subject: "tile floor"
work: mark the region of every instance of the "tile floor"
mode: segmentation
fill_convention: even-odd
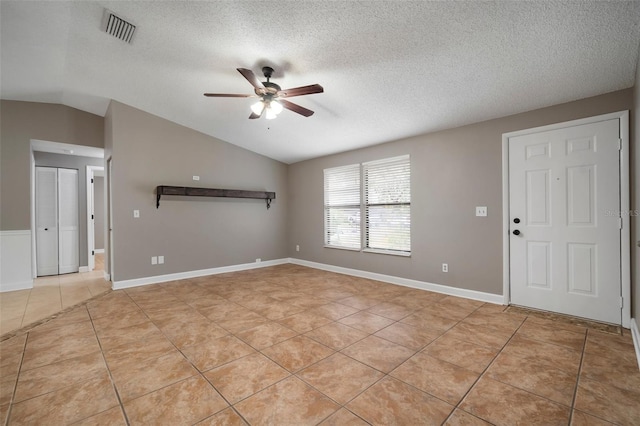
[[[28,424],[309,425],[459,425],[514,424],[575,425],[640,424],[640,373],[628,331],[617,335],[506,311],[499,306],[291,265],[200,278],[110,292],[29,331],[0,342],[0,415],[9,425]]]
[[[34,289],[0,293],[0,335],[22,328],[84,301],[110,290],[112,284],[104,280],[103,254],[96,254],[96,263],[94,271],[86,273],[78,273],[44,277],[34,279]]]

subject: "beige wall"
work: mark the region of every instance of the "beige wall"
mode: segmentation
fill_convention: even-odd
[[[30,230],[30,140],[35,139],[96,147],[103,147],[104,139],[104,118],[61,105],[1,100],[0,105],[0,230]]]
[[[117,281],[254,262],[257,257],[264,261],[287,257],[287,166],[281,163],[117,102],[111,102],[106,118],[107,134],[105,158],[111,155],[113,162],[112,188],[113,192],[114,260],[114,279]],[[277,197],[268,211],[264,200],[209,198],[163,197],[159,210],[155,205],[155,188],[159,185],[193,186],[234,189],[275,191]],[[151,266],[150,257],[164,255],[166,264]],[[140,210],[140,219],[133,219],[133,209]],[[199,183],[192,180],[193,174],[201,177]]]
[[[289,167],[290,222],[289,233],[289,256],[312,261],[495,294],[502,294],[502,177],[501,146],[503,133],[633,108],[633,91],[628,89],[587,99],[440,132],[419,136],[340,154],[296,163]],[[386,255],[323,248],[323,168],[332,167],[395,156],[410,153],[412,165],[412,256],[408,258]],[[475,206],[487,206],[489,215],[485,218],[475,217]],[[441,272],[441,263],[449,263],[449,273]],[[300,245],[300,253],[295,252],[296,244]]]

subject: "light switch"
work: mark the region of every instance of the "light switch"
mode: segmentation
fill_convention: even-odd
[[[133,217],[136,218],[140,218],[140,211],[138,210],[134,210],[133,213]]]
[[[486,217],[487,215],[487,207],[485,206],[477,206],[476,209],[476,216],[481,217]]]
[[[158,256],[158,264],[164,264],[164,256]]]
[[[200,176],[195,175],[192,177],[193,181],[198,181],[200,180]]]
[[[157,256],[152,256],[151,259],[151,264],[153,265],[157,265],[158,261],[158,260]]]

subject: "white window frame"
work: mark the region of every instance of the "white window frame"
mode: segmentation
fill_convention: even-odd
[[[339,249],[346,250],[400,256],[407,257],[411,257],[411,248],[407,251],[403,250],[372,248],[368,247],[369,243],[367,231],[369,223],[367,199],[367,195],[365,185],[365,175],[367,166],[373,166],[387,163],[391,164],[404,160],[408,160],[410,168],[410,155],[401,155],[403,156],[392,157],[374,161],[324,169],[325,178],[324,183],[324,189],[325,199],[323,204],[324,212],[324,232],[323,239],[325,248]],[[353,169],[359,167],[360,177],[360,192],[359,205],[354,204],[344,205],[332,205],[335,207],[354,208],[359,207],[360,211],[360,242],[359,247],[348,247],[330,244],[329,239],[330,232],[328,228],[327,198],[326,177],[328,172]],[[411,206],[410,198],[408,202],[398,203],[387,203],[390,205],[399,204]],[[409,246],[411,246],[411,236],[409,233]],[[409,173],[409,181],[411,174],[411,170]],[[409,223],[411,227],[411,218]]]

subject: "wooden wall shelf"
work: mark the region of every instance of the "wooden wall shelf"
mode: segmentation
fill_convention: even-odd
[[[159,208],[160,200],[162,195],[183,196],[217,197],[236,198],[241,198],[262,199],[266,200],[267,209],[270,209],[271,201],[276,198],[275,192],[238,190],[190,187],[170,186],[162,185],[156,187],[156,196],[157,198],[156,207]]]

